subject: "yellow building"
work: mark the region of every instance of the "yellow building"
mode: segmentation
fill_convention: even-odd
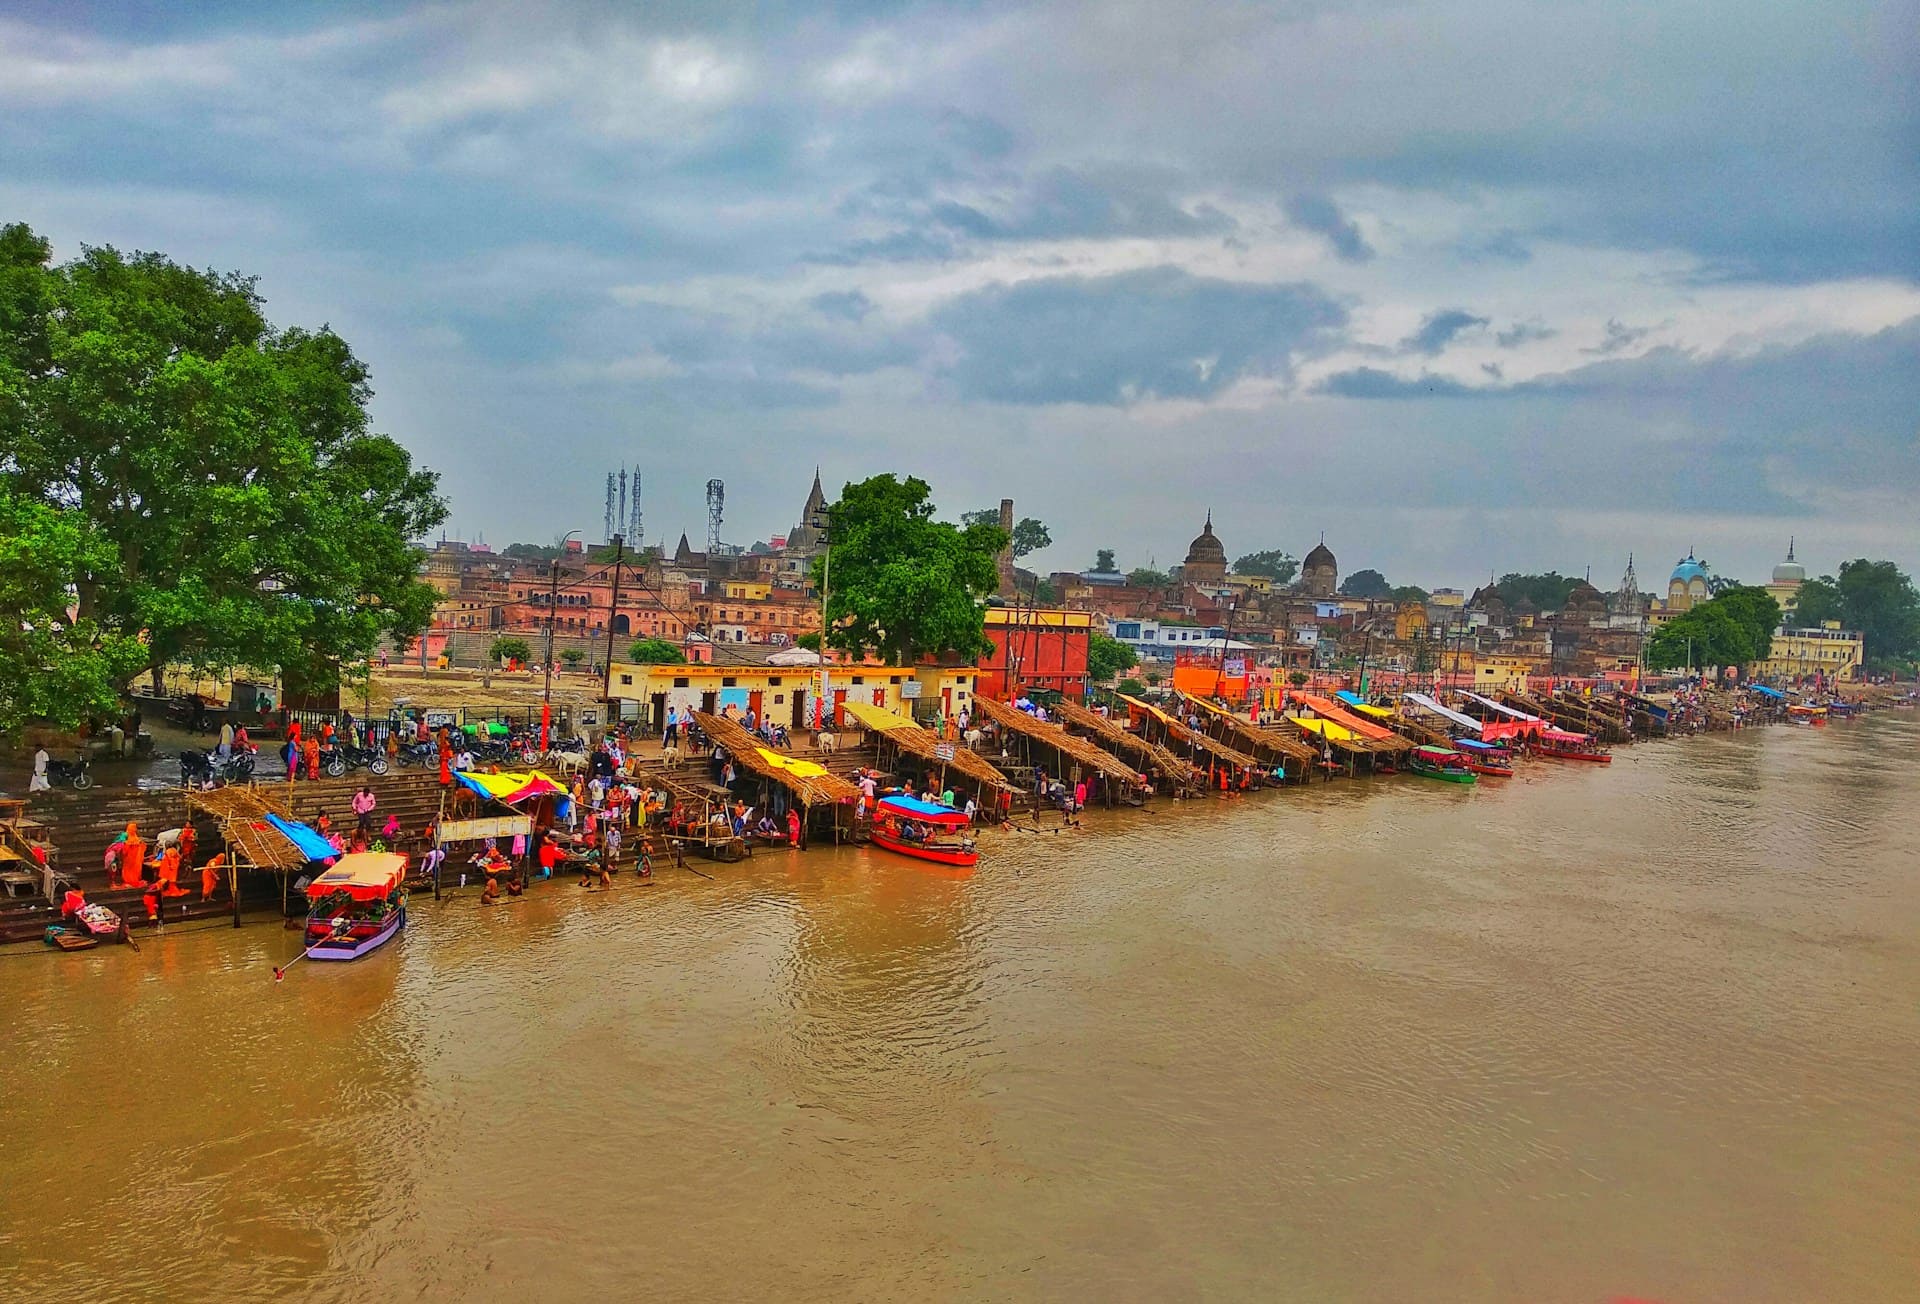
[[[768,598],[773,588],[769,582],[730,580],[724,582],[724,596],[730,600],[761,601]]]
[[[901,686],[903,694],[908,697],[916,717],[930,720],[937,715],[942,721],[954,717],[961,711],[969,709],[980,672],[972,666],[938,667],[915,667],[911,680]]]
[[[1774,633],[1768,658],[1754,666],[1754,675],[1767,679],[1798,680],[1819,673],[1829,678],[1845,681],[1858,679],[1864,659],[1864,638],[1859,632],[1841,630],[1837,622],[1824,622],[1820,628],[1783,628]]]
[[[1475,655],[1473,670],[1474,690],[1483,693],[1506,691],[1524,693],[1527,688],[1527,679],[1532,670],[1531,662],[1512,655]]]
[[[670,707],[719,713],[731,707],[738,716],[750,711],[759,719],[771,719],[794,730],[812,728],[816,704],[825,704],[833,711],[849,699],[896,711],[902,709],[904,684],[919,683],[916,670],[902,667],[833,664],[793,666],[706,664],[648,665],[614,662],[607,679],[607,699],[621,703],[620,717],[642,720],[658,732]]]

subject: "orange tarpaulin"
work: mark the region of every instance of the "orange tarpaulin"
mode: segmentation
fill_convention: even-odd
[[[1311,709],[1320,717],[1331,721],[1362,737],[1378,741],[1404,741],[1395,733],[1373,722],[1344,710],[1341,706],[1329,699],[1309,694],[1294,693],[1293,700]]]

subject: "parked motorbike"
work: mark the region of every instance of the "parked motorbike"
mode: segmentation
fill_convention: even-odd
[[[437,758],[437,749],[432,741],[403,745],[399,750],[397,758],[401,766],[424,765],[433,765]]]
[[[94,780],[90,772],[90,759],[83,753],[79,753],[76,760],[72,762],[49,758],[47,771],[49,782],[55,785],[68,783],[77,791],[84,791],[94,786]]]
[[[347,768],[367,768],[373,775],[385,775],[389,768],[387,756],[383,750],[376,748],[364,748],[347,746],[340,749],[340,754],[344,760]]]
[[[254,775],[255,757],[251,751],[235,751],[223,760],[217,752],[189,749],[179,753],[182,786],[204,786],[245,782]]]

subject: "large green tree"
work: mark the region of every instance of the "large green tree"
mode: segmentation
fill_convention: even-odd
[[[1648,666],[1657,669],[1746,666],[1769,655],[1773,632],[1779,622],[1779,606],[1764,589],[1744,586],[1731,589],[1688,610],[1662,627],[1649,641],[1644,654]]]
[[[1380,571],[1373,569],[1362,569],[1347,576],[1340,586],[1339,592],[1350,597],[1367,599],[1385,597],[1391,593],[1392,587]]]
[[[1137,665],[1139,658],[1132,647],[1099,631],[1089,633],[1088,676],[1096,682],[1107,682],[1120,673]]]
[[[996,554],[1011,541],[999,526],[978,520],[963,527],[936,520],[927,482],[885,474],[845,486],[838,501],[829,507],[830,557],[815,562],[815,584],[829,581],[826,613],[829,644],[857,656],[874,650],[895,663],[908,664],[924,653],[953,653],[972,660],[991,648],[984,634],[983,598],[997,587]]]
[[[1502,576],[1495,587],[1503,601],[1511,608],[1523,599],[1542,612],[1558,611],[1563,608],[1573,589],[1581,582],[1578,578],[1560,575],[1556,570],[1539,574],[1508,573]]]
[[[1833,621],[1864,636],[1866,661],[1878,667],[1909,664],[1920,658],[1920,595],[1910,578],[1891,561],[1870,561],[1863,558],[1843,563],[1838,576],[1825,576],[1803,583],[1796,596],[1795,624],[1806,627],[1818,627],[1822,622]]]
[[[686,657],[682,649],[671,641],[657,637],[637,640],[630,645],[628,652],[630,662],[637,664],[682,664],[686,662]]]
[[[102,628],[97,621],[73,614],[79,581],[114,564],[114,550],[79,518],[0,488],[0,613],[0,733],[37,720],[72,729],[91,715],[108,715],[117,709],[120,684],[145,664],[145,649],[137,639]]]
[[[1233,573],[1250,576],[1263,576],[1282,584],[1289,583],[1298,572],[1298,562],[1292,555],[1280,550],[1265,550],[1248,554],[1233,562]]]
[[[370,431],[368,371],[330,329],[274,328],[249,277],[182,267],[161,255],[92,248],[55,267],[46,242],[17,224],[0,230],[0,488],[64,514],[109,550],[111,561],[76,579],[78,616],[111,633],[142,638],[150,671],[177,660],[204,669],[270,664],[307,683],[330,681],[337,662],[367,656],[383,637],[416,634],[429,620],[436,594],[417,579],[418,553],[412,543],[446,518],[435,475],[415,467],[399,443]]]

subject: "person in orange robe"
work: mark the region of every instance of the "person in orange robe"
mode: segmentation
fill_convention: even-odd
[[[137,824],[129,823],[126,827],[124,838],[119,845],[119,872],[122,885],[130,887],[141,885],[144,879],[144,866],[146,845],[138,835]]]
[[[187,891],[179,886],[179,879],[181,864],[181,855],[177,844],[167,848],[162,854],[159,861],[156,885],[162,896],[173,896],[186,895]]]
[[[202,868],[201,881],[201,896],[203,901],[211,900],[219,884],[221,872],[225,864],[224,853],[217,854]]]
[[[180,863],[190,869],[197,838],[195,829],[190,820],[183,824],[177,843],[179,851]]]
[[[316,737],[308,736],[303,744],[303,754],[306,766],[306,776],[308,780],[317,780],[319,776],[319,764],[320,746]]]

